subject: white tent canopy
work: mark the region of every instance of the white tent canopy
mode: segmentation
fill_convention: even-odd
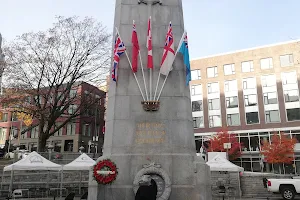
[[[80,156],[70,163],[63,166],[63,170],[89,170],[91,166],[93,166],[96,162],[87,155],[88,154],[82,153]]]
[[[236,172],[240,171],[244,171],[244,168],[238,166],[232,163],[226,159],[221,156],[217,154],[214,158],[207,162],[206,164],[210,166],[210,170],[213,171],[236,171]]]
[[[34,151],[35,152],[32,152],[24,158],[15,163],[12,164],[4,167],[3,171],[10,171],[33,170],[45,170],[58,171],[62,169],[62,166],[52,162],[48,160]]]

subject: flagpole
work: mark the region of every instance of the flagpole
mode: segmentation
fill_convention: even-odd
[[[184,39],[186,32],[185,30],[183,34],[183,35],[180,41],[175,54],[173,64],[175,60],[178,52],[181,46],[180,44],[182,44],[182,42]],[[165,78],[161,89],[158,96],[157,101],[159,100],[161,94],[164,87],[169,74],[171,70],[169,70],[168,73]]]
[[[139,49],[139,55],[141,66],[143,79],[145,88],[145,90],[147,101],[149,101],[147,88],[144,74],[143,65],[140,51]]]
[[[150,92],[149,90],[150,101],[155,99],[153,98],[152,100],[152,80],[153,66],[154,68],[153,63],[153,50],[152,39],[152,29],[151,24],[152,26],[151,21],[151,15],[149,18],[149,22],[150,26],[149,24],[150,33],[148,31],[148,34],[151,34],[151,35],[148,35],[149,38],[151,36],[151,43],[152,59],[151,57],[152,61],[152,68],[149,69],[149,86]],[[149,56],[149,46],[148,48],[148,58]],[[148,42],[148,38],[147,41],[147,46],[149,45]]]
[[[147,101],[149,100],[148,96],[147,87],[145,79],[143,65],[141,55],[140,48],[138,52],[139,53],[139,57],[141,66],[143,79],[145,88],[145,90]],[[136,36],[137,34],[136,26],[135,28]],[[134,26],[135,26],[135,22],[133,19],[133,22]],[[138,40],[138,35],[137,37],[137,42]]]
[[[150,101],[155,99],[152,99],[152,76],[153,70],[151,67],[149,70],[150,74],[149,72],[150,76],[149,74],[150,78],[149,76],[150,81],[149,79],[150,91]]]
[[[136,81],[139,89],[141,93],[143,100],[144,102],[145,100],[144,95],[143,94],[139,83],[136,76],[137,75],[133,72],[132,68],[133,70],[133,68],[128,55],[127,52],[126,48],[125,50],[125,54],[128,60],[129,64],[131,68],[131,72],[132,71]],[[121,38],[121,36],[119,32],[117,27],[116,26],[116,30],[121,40],[123,41]]]
[[[155,102],[155,99],[158,87],[161,73],[159,71],[159,73],[158,77],[155,91],[153,99]],[[158,100],[157,99],[157,101],[158,101]]]

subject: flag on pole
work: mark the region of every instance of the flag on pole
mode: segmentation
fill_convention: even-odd
[[[137,72],[138,62],[138,56],[140,48],[139,47],[138,38],[136,28],[135,22],[133,20],[133,24],[132,39],[132,47],[133,45],[132,50],[132,70],[135,74]]]
[[[172,65],[174,61],[175,57],[174,44],[174,39],[173,35],[171,22],[170,22],[168,30],[166,37],[166,41],[165,43],[164,50],[162,58],[160,73],[164,75],[168,75],[169,71],[173,70],[172,69]]]
[[[191,72],[190,65],[189,54],[188,43],[187,32],[185,31],[179,44],[178,49],[179,47],[179,49],[178,53],[179,52],[183,54],[184,62],[184,63],[186,67],[186,85],[189,85],[189,81],[191,81]]]
[[[117,33],[115,39],[114,53],[114,57],[112,73],[112,77],[113,81],[117,81],[118,75],[118,66],[120,58],[121,55],[125,53],[126,48],[119,34],[120,33]]]
[[[148,24],[148,28],[147,43],[146,45],[148,50],[148,62],[147,66],[149,69],[153,69],[153,62],[152,47],[152,39],[151,24],[151,17],[149,17]]]

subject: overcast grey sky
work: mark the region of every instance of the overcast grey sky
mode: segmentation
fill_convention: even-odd
[[[299,24],[300,14],[299,10],[300,4],[300,0],[195,0],[183,0],[184,8],[185,26],[188,32],[191,58],[199,57],[263,45],[286,41],[300,38],[300,28]],[[112,32],[114,13],[114,0],[25,0],[2,0],[0,6],[0,31],[5,39],[10,40],[16,36],[26,32],[44,30],[50,27],[55,20],[55,16],[59,15],[68,17],[76,15],[82,17],[88,16],[93,17],[100,21],[107,27],[108,31]]]

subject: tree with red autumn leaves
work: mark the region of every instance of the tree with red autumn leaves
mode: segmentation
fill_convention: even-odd
[[[261,154],[265,156],[265,161],[268,163],[275,164],[279,164],[283,163],[290,164],[294,159],[294,147],[297,142],[296,138],[289,138],[291,137],[281,132],[278,134],[279,133],[274,133],[274,134],[271,138],[271,143],[267,142],[269,141],[264,141],[261,148]]]
[[[210,152],[227,152],[227,149],[224,148],[224,143],[231,143],[231,147],[228,151],[229,160],[234,160],[241,156],[241,151],[242,145],[238,140],[238,139],[235,134],[228,133],[227,129],[223,131],[219,131],[215,136],[210,139],[209,144],[207,151]]]

